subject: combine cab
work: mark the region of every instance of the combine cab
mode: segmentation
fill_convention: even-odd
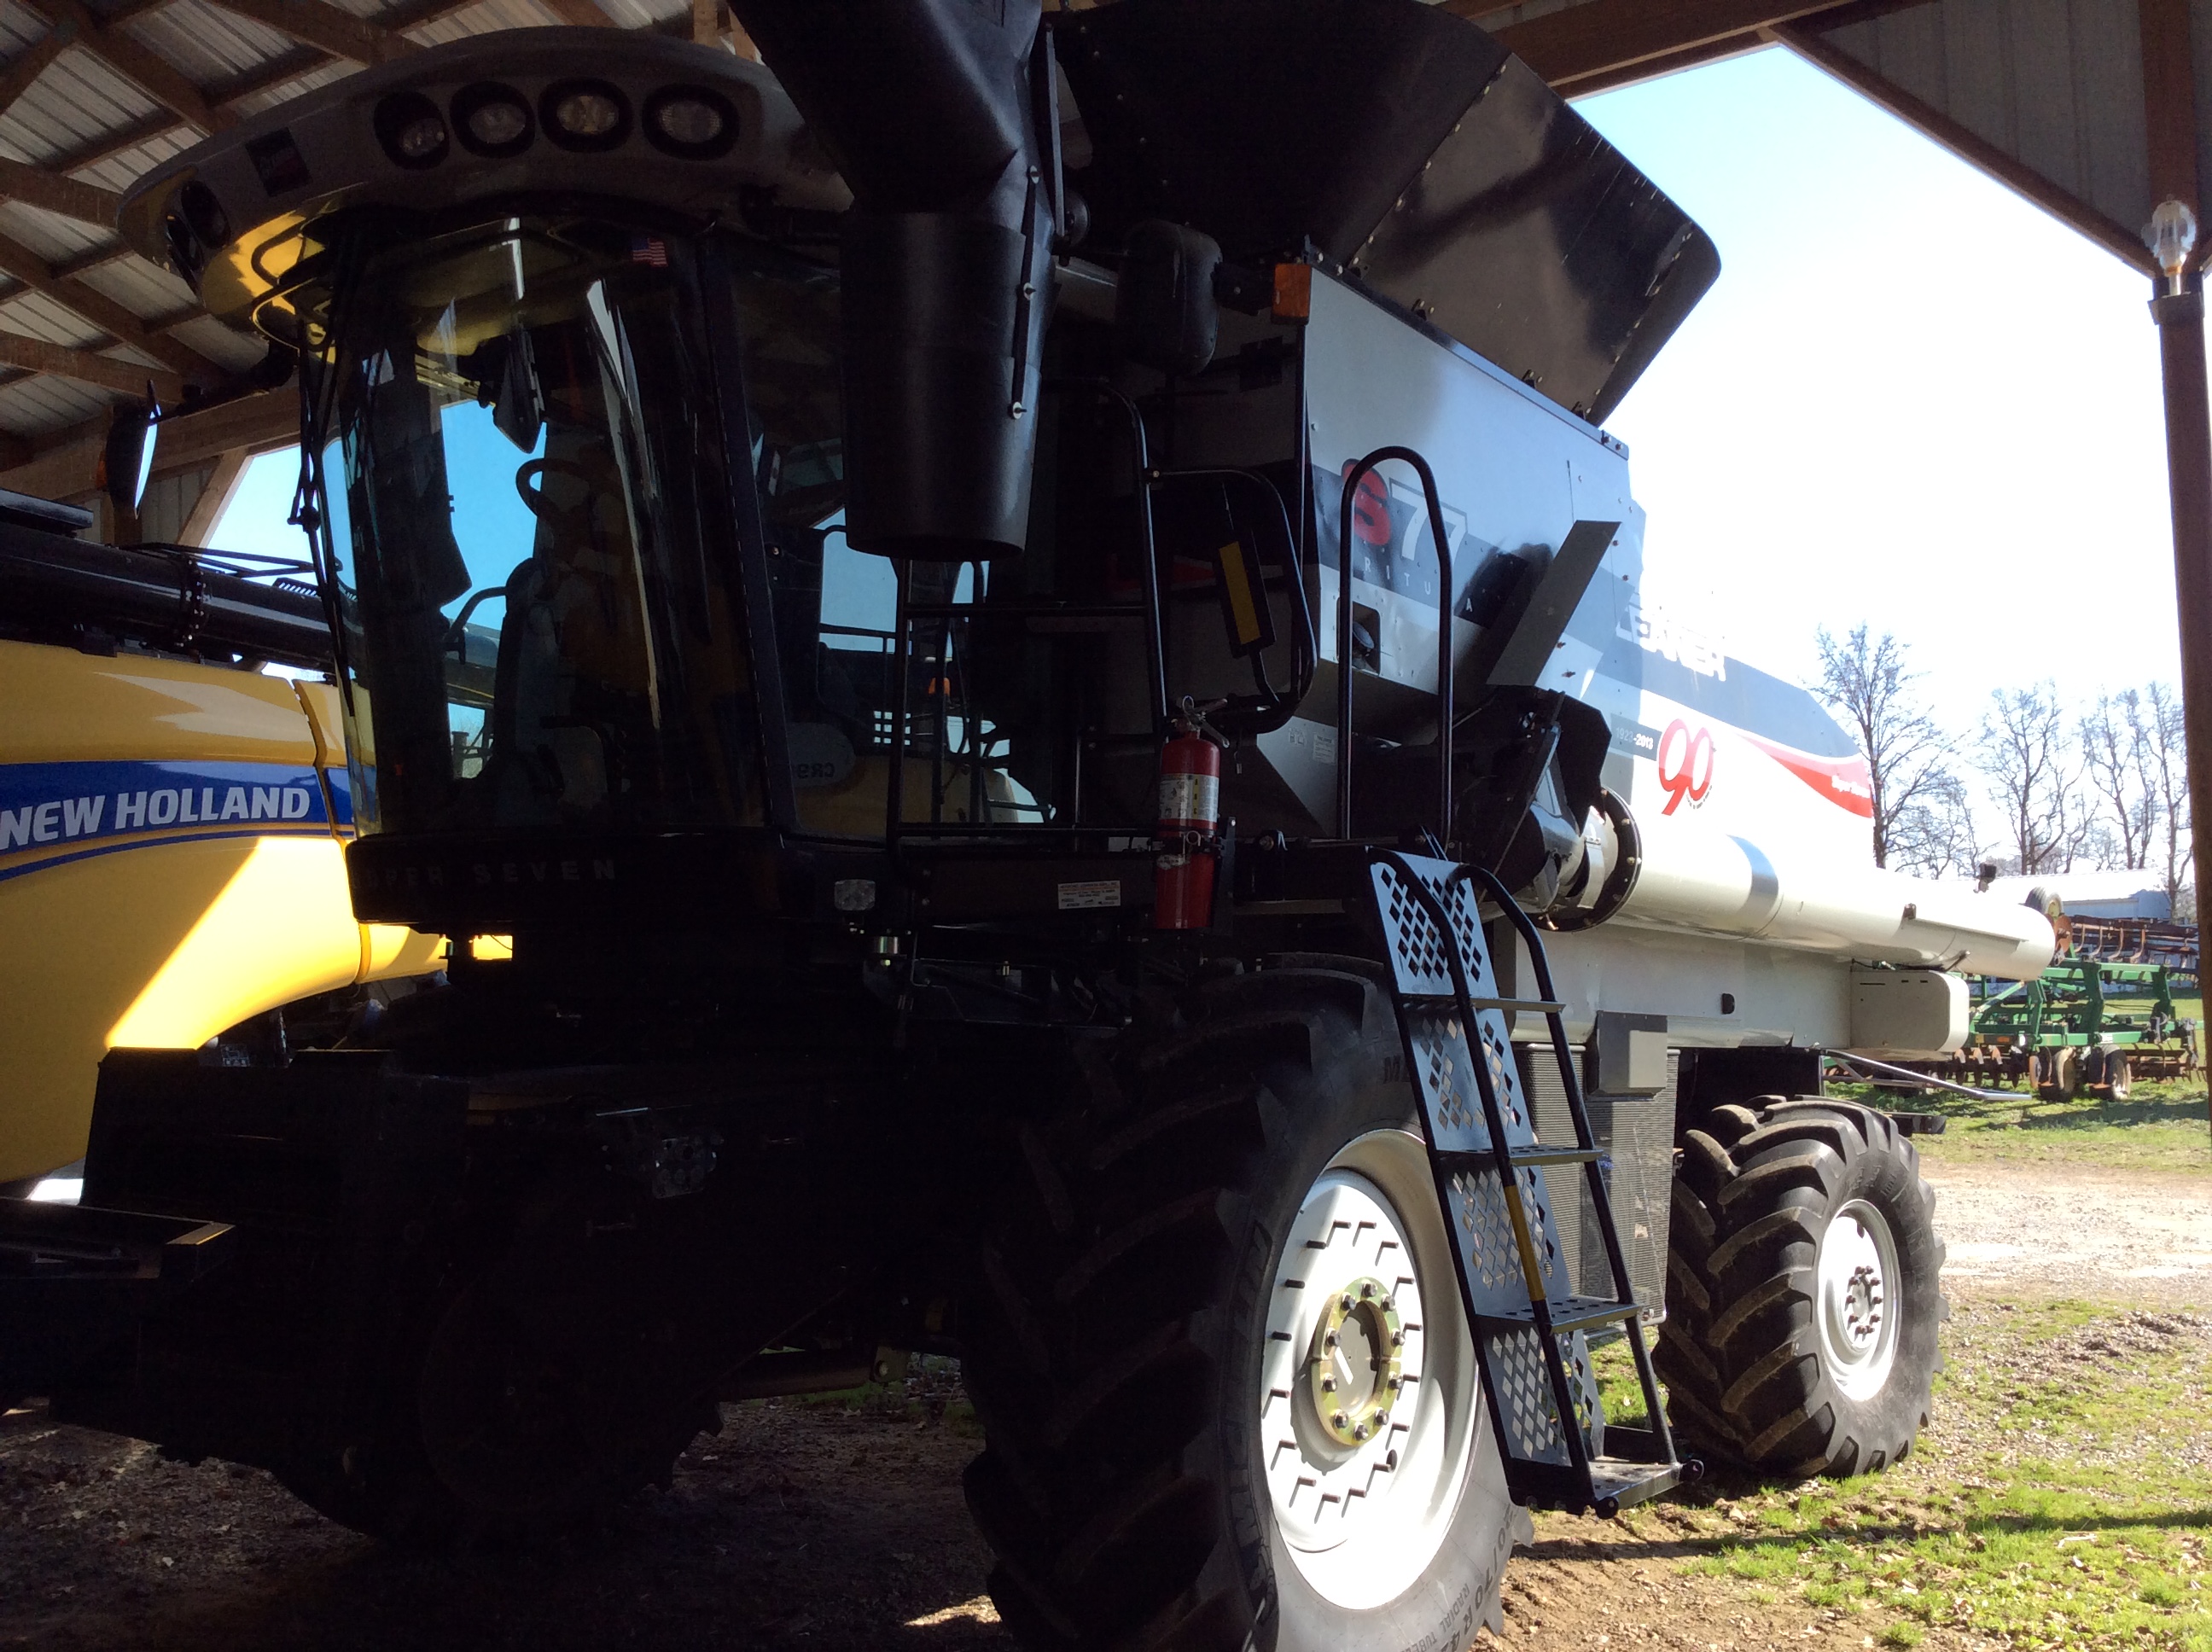
[[[151,174],[125,203],[125,233],[298,358],[313,537],[359,835],[345,853],[356,914],[451,942],[449,974],[343,1049],[241,1071],[124,1049],[104,1065],[81,1209],[12,1211],[0,1227],[0,1380],[77,1422],[268,1467],[316,1509],[393,1541],[429,1545],[564,1527],[658,1475],[726,1398],[842,1385],[910,1350],[959,1355],[988,1436],[967,1482],[1004,1618],[1035,1646],[1359,1649],[1468,1642],[1531,1506],[1612,1513],[1692,1473],[1681,1447],[1797,1473],[1875,1468],[1908,1449],[1929,1401],[1942,1254],[1911,1149],[1881,1114],[1816,1096],[1822,1047],[1923,1053],[1956,1047],[1960,964],[2034,974],[2050,956],[2041,917],[1829,864],[1811,832],[1781,854],[1720,816],[1767,794],[1851,835],[1847,750],[1638,620],[1641,519],[1606,417],[1717,274],[1698,228],[1481,31],[1413,0],[1130,0],[1042,17],[1037,3],[738,3],[767,66],[649,35],[531,30],[417,52],[246,120]],[[1607,1419],[1592,1350],[1620,1344],[1644,1403]]]

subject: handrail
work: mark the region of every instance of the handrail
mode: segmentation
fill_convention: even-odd
[[[1382,462],[1395,459],[1412,465],[1421,480],[1431,535],[1438,556],[1437,731],[1439,798],[1435,835],[1441,845],[1450,843],[1452,820],[1452,746],[1455,721],[1451,613],[1455,595],[1451,555],[1433,471],[1416,450],[1392,444],[1373,450],[1346,471],[1340,507],[1340,562],[1338,633],[1339,710],[1337,749],[1339,837],[1352,839],[1352,707],[1351,531],[1353,501],[1359,482]]]

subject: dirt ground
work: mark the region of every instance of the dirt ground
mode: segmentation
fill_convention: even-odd
[[[2212,1177],[2169,1172],[1994,1162],[1964,1164],[1923,1163],[1923,1175],[1937,1192],[1937,1221],[1948,1247],[1945,1285],[1954,1294],[2083,1297],[2172,1306],[2212,1304]]]
[[[309,1513],[258,1471],[166,1462],[151,1449],[52,1424],[35,1409],[0,1421],[0,1648],[236,1652],[240,1649],[562,1649],[637,1648],[980,1649],[1012,1646],[982,1594],[988,1558],[966,1520],[957,1476],[980,1444],[948,1370],[911,1377],[906,1393],[860,1406],[788,1401],[725,1409],[723,1434],[696,1442],[666,1492],[645,1493],[594,1535],[543,1553],[433,1561],[393,1555]],[[1954,1295],[2077,1296],[2161,1304],[2212,1302],[2212,1179],[1989,1163],[1930,1169],[1950,1248]],[[1542,1649],[1641,1645],[1716,1652],[1874,1646],[1881,1624],[1794,1602],[1763,1603],[1735,1580],[1683,1573],[1677,1563],[1708,1552],[1712,1509],[1728,1510],[1727,1488],[1705,1488],[1698,1510],[1666,1509],[1633,1531],[1590,1520],[1540,1516],[1535,1545],[1508,1572],[1506,1645]],[[1923,1644],[1966,1652],[1976,1643],[1936,1631]],[[1941,1417],[1925,1445],[1940,1453],[1948,1427]]]

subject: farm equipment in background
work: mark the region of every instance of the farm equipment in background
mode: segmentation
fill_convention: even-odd
[[[1626,452],[1601,426],[1717,273],[1698,227],[1486,33],[1413,0],[1133,0],[1042,15],[1036,0],[737,1],[769,66],[647,33],[527,30],[414,52],[244,119],[139,181],[122,228],[222,313],[299,353],[309,510],[360,835],[345,853],[356,914],[451,943],[449,974],[344,1048],[229,1068],[175,1052],[116,1050],[103,1065],[81,1208],[0,1206],[0,1388],[49,1395],[56,1417],[268,1467],[313,1508],[392,1541],[434,1546],[570,1527],[666,1469],[725,1399],[842,1386],[905,1350],[958,1355],[987,1437],[966,1483],[1004,1618],[1029,1645],[1334,1652],[1470,1642],[1529,1507],[1612,1512],[1678,1485],[1695,1452],[1797,1475],[1878,1469],[1909,1450],[1931,1402],[1942,1253],[1913,1149],[1880,1112],[1818,1096],[1822,1048],[1942,1055],[1965,1034],[1960,966],[2033,976],[2051,955],[2043,915],[1866,866],[1864,767],[1817,705],[1649,612]],[[1595,1339],[1626,1343],[1644,1414],[1607,1419],[1590,1356]]]
[[[2075,957],[2102,962],[2158,965],[2167,970],[2169,985],[2187,996],[2198,992],[2199,939],[2197,924],[2148,919],[2090,916],[2068,913],[2069,949]]]
[[[2055,961],[2035,980],[2009,982],[1982,978],[1972,982],[1971,1033],[1956,1053],[1942,1060],[1908,1064],[1936,1078],[1963,1084],[2031,1084],[2045,1100],[2071,1101],[2085,1091],[2107,1100],[2126,1100],[2136,1081],[2195,1078],[2201,1068],[2196,1023],[2176,1013],[2171,971],[2163,964],[2111,963],[2076,955]],[[2101,926],[2124,920],[2074,920],[2077,947],[2084,923]]]

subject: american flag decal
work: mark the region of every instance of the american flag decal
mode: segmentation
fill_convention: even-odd
[[[630,261],[665,270],[669,264],[665,240],[658,236],[639,234],[633,237],[630,251]]]

